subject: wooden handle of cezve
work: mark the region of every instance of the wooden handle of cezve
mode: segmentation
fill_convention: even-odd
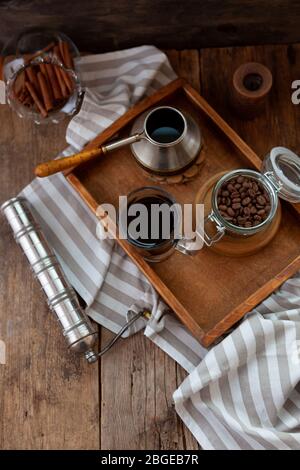
[[[47,162],[40,164],[35,168],[35,175],[39,177],[46,177],[58,172],[64,171],[80,164],[88,161],[102,154],[103,152],[102,146],[97,148],[83,151],[77,154],[72,155],[68,157],[65,157]]]

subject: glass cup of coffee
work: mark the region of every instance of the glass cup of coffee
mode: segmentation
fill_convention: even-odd
[[[181,205],[177,203],[173,196],[169,193],[160,188],[148,186],[136,189],[127,196],[127,202],[126,207],[120,208],[119,215],[119,236],[126,239],[141,255],[146,260],[150,262],[159,262],[164,260],[173,254],[175,250],[179,251],[185,254],[194,255],[200,250],[203,244],[201,237],[196,243],[194,237],[183,236],[183,219]]]

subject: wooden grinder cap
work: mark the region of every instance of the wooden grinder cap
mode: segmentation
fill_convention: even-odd
[[[246,119],[255,117],[257,115],[262,111],[265,100],[272,86],[273,80],[270,70],[262,64],[255,62],[249,62],[242,65],[235,70],[233,77],[232,105],[241,117]]]

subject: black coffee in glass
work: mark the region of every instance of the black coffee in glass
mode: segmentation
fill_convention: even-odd
[[[127,241],[136,248],[147,261],[154,262],[161,261],[169,256],[174,249],[177,241],[175,238],[177,234],[175,229],[178,227],[180,214],[174,199],[170,194],[160,188],[152,187],[144,187],[130,193],[127,198],[127,210],[122,210],[119,222],[121,235],[126,235]]]
[[[174,232],[174,213],[168,209],[172,206],[172,201],[165,197],[165,198],[158,196],[146,196],[131,203],[128,207],[128,213],[130,213],[130,208],[136,204],[140,204],[144,206],[147,211],[147,222],[145,227],[141,227],[139,222],[136,228],[141,235],[136,239],[130,231],[131,223],[135,221],[139,214],[135,215],[131,215],[127,214],[127,235],[130,242],[142,248],[148,249],[152,249],[159,246],[171,237]],[[165,204],[165,213],[162,209]],[[153,211],[157,211],[156,215]]]

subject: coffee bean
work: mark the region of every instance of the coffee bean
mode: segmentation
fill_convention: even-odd
[[[248,205],[251,201],[251,198],[249,197],[247,197],[242,200],[242,205],[244,206]]]
[[[217,194],[217,203],[221,216],[235,225],[248,228],[256,226],[262,223],[268,216],[271,210],[270,198],[267,190],[262,183],[246,176],[240,175],[236,178],[233,178],[227,182],[224,183]]]
[[[266,198],[265,200],[264,196],[261,195],[257,197],[257,202],[261,205],[263,206],[266,205]]]

